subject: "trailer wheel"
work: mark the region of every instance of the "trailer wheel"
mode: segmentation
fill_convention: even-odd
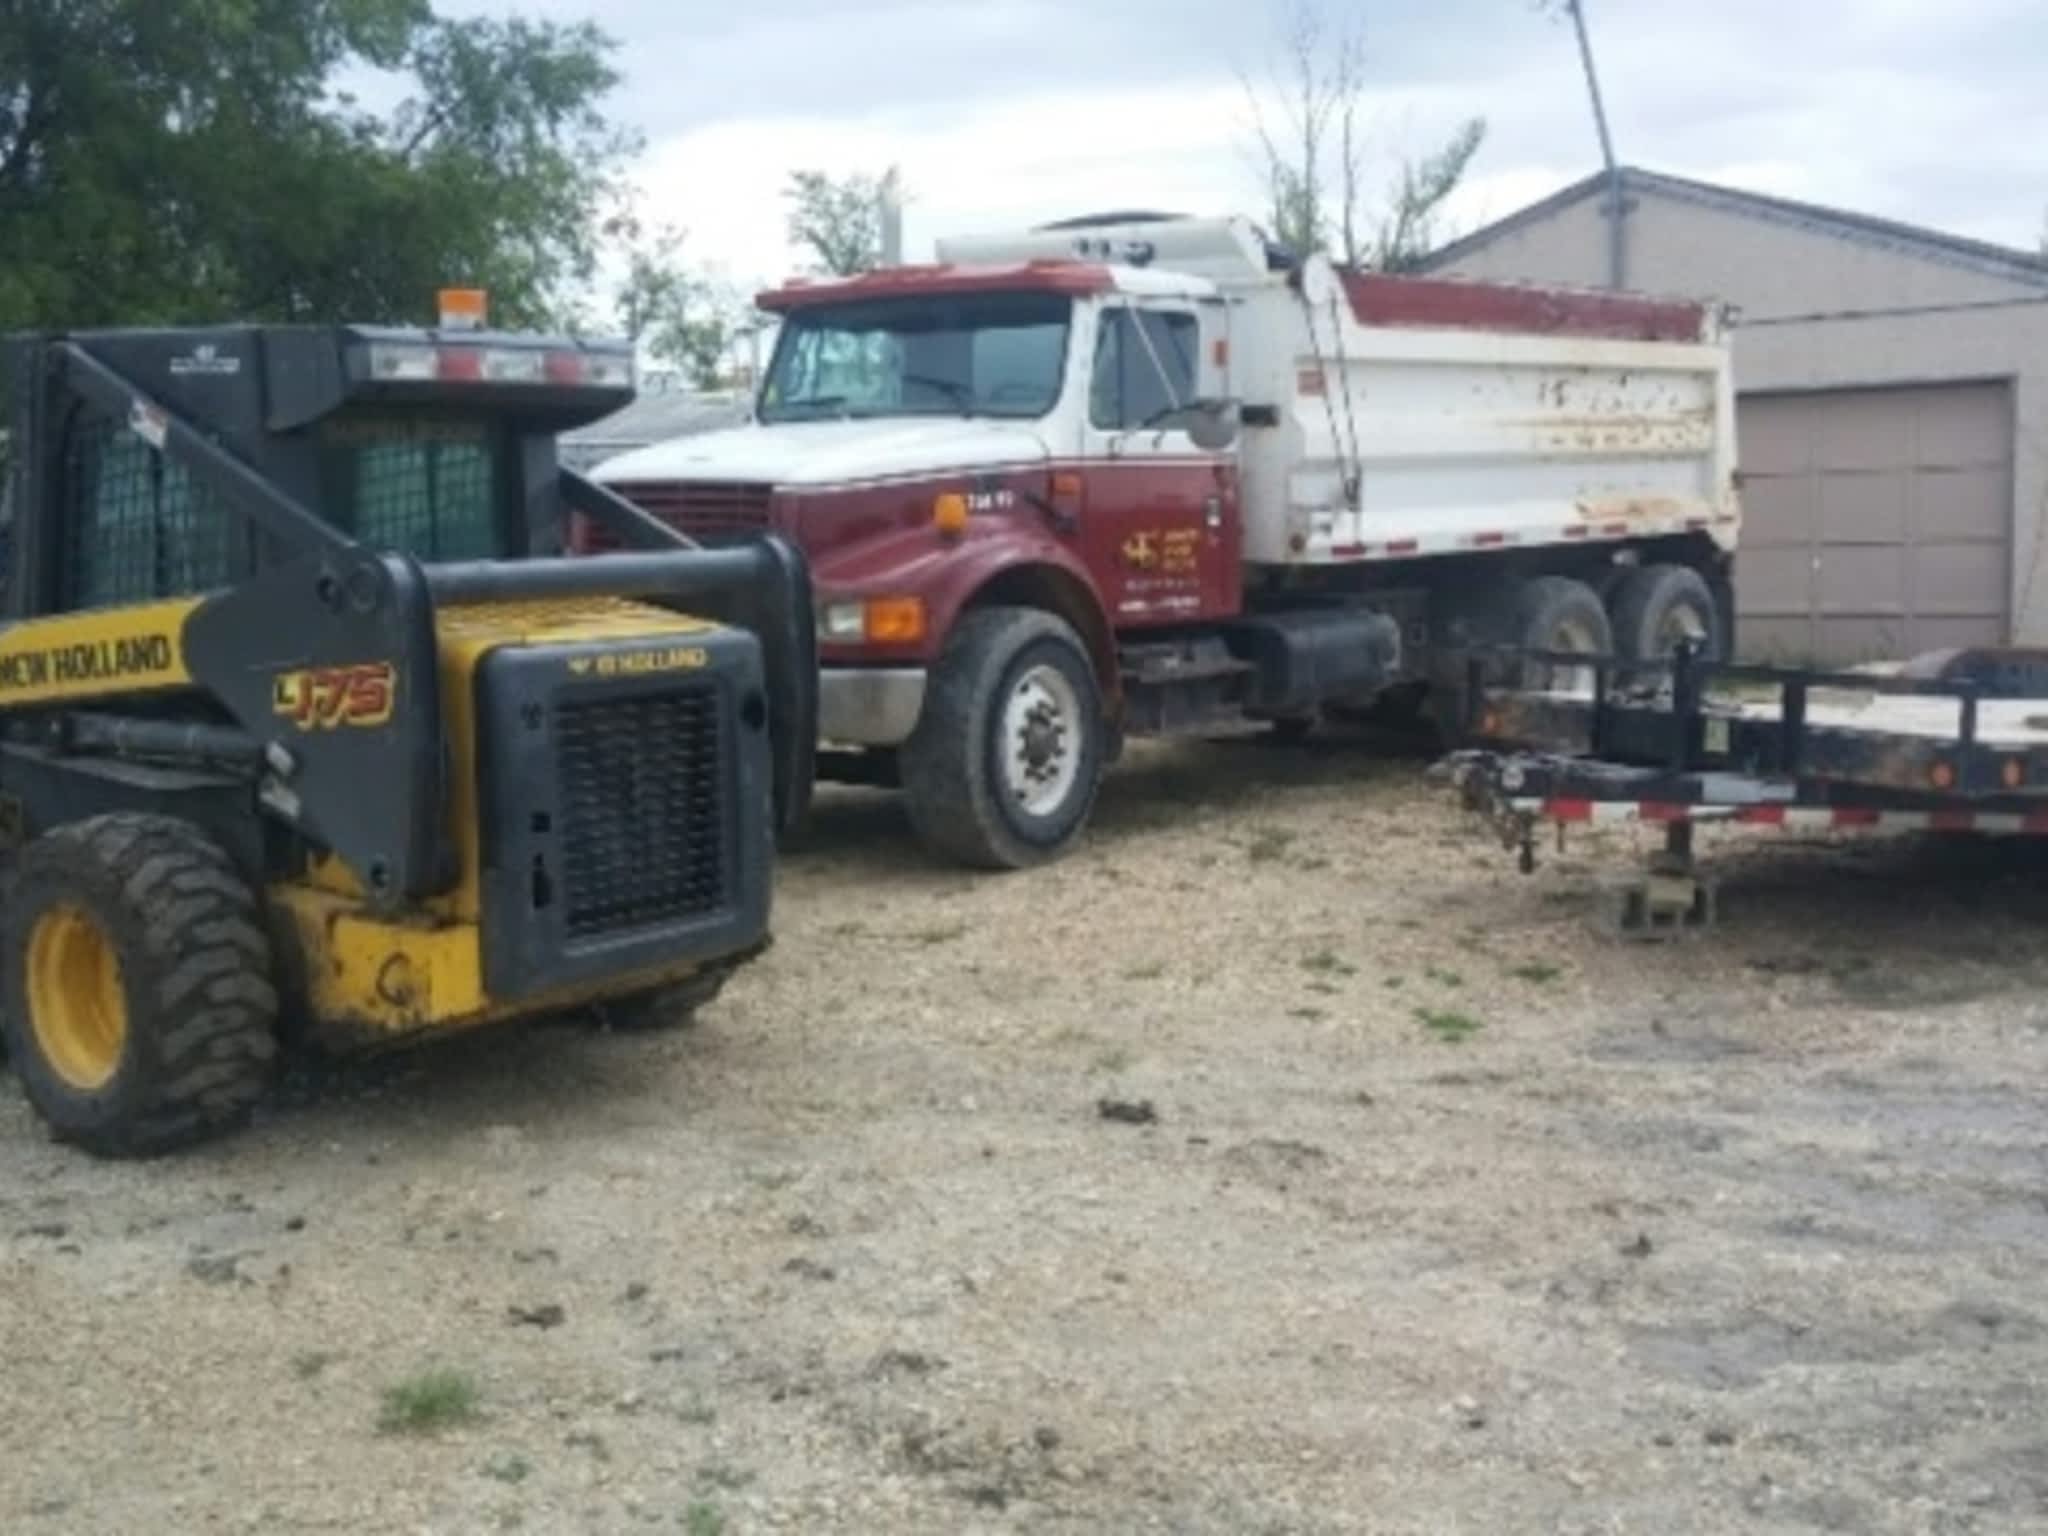
[[[1522,648],[1594,656],[1612,653],[1614,642],[1607,611],[1590,585],[1567,577],[1549,575],[1527,580],[1515,595],[1516,644]],[[1593,668],[1525,663],[1522,688],[1587,696],[1593,691],[1595,674]]]
[[[1709,584],[1692,568],[1671,564],[1656,564],[1629,571],[1616,585],[1611,594],[1612,629],[1619,655],[1630,659],[1667,660],[1680,642],[1693,641],[1704,659],[1719,659],[1726,651],[1720,607]]]
[[[58,827],[23,850],[0,927],[0,977],[6,1009],[0,1024],[29,1100],[55,1136],[103,1157],[149,1156],[239,1125],[267,1090],[277,1047],[278,996],[272,980],[272,951],[253,892],[218,846],[187,821],[158,815],[116,814]]]
[[[1043,862],[1062,853],[1078,834],[1094,802],[1106,755],[1106,727],[1093,668],[1075,630],[1053,614],[1030,608],[994,607],[970,611],[959,620],[932,677],[918,724],[899,757],[909,816],[920,838],[932,851],[978,868],[1015,869]]]

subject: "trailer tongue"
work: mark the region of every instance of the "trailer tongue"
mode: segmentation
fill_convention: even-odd
[[[1467,727],[1474,743],[1439,766],[1469,808],[1491,821],[1526,870],[1534,869],[1536,824],[1644,823],[1662,826],[1666,836],[1643,881],[1626,892],[1620,920],[1625,931],[1659,932],[1711,921],[1715,894],[1694,863],[1693,828],[1703,822],[1808,830],[1952,831],[1994,835],[2048,835],[2048,652],[1960,651],[1926,655],[1893,672],[1832,673],[1703,661],[1681,647],[1667,663],[1629,663],[1624,677],[1613,660],[1522,651],[1475,654],[1471,659]],[[1574,692],[1501,684],[1490,677],[1539,673],[1568,660],[1589,684]]]

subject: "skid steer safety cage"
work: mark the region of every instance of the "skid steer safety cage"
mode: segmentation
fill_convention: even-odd
[[[97,608],[215,589],[234,579],[236,528],[204,485],[195,482],[188,469],[104,414],[82,411],[68,427],[61,464],[65,529],[57,554],[59,587],[65,608]]]

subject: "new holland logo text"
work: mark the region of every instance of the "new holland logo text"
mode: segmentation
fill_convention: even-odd
[[[389,722],[393,712],[397,682],[396,668],[389,662],[372,662],[331,667],[300,669],[276,675],[273,687],[273,711],[302,731],[343,727],[375,727]]]
[[[696,646],[672,646],[658,649],[570,658],[568,666],[572,674],[606,677],[642,675],[672,671],[701,669],[709,663],[709,654],[705,648]]]
[[[162,635],[137,635],[0,654],[0,693],[45,687],[53,683],[62,686],[156,676],[172,671],[177,662],[169,637]]]

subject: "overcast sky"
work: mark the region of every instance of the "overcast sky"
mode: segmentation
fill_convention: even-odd
[[[912,198],[906,217],[907,255],[928,255],[932,237],[1121,207],[1257,213],[1259,189],[1242,77],[1269,78],[1287,0],[551,0],[534,8],[563,19],[589,14],[619,40],[626,81],[613,106],[646,134],[645,212],[687,228],[690,252],[747,284],[788,270],[780,190],[791,167],[847,172],[899,165]],[[1633,164],[1894,217],[2032,249],[2041,236],[2048,185],[2048,0],[1585,0],[1620,156]],[[1588,173],[1598,158],[1570,25],[1542,14],[1535,0],[1321,0],[1328,21],[1364,25],[1377,181],[1403,153],[1429,149],[1463,116],[1485,115],[1490,133],[1452,220],[1466,230]],[[503,11],[506,5],[461,0],[443,9]]]

